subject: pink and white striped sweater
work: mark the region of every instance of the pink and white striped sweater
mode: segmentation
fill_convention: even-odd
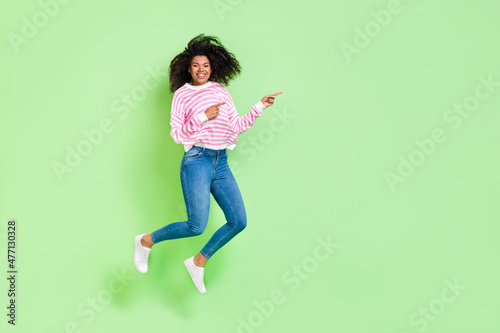
[[[209,81],[201,86],[194,86],[190,83],[186,83],[175,91],[172,102],[171,117],[170,124],[172,128],[170,133],[175,142],[184,145],[186,152],[194,145],[205,147],[212,149],[234,149],[237,143],[237,136],[252,127],[257,117],[261,116],[265,107],[260,100],[252,106],[251,111],[240,117],[236,110],[232,99],[226,88],[217,82]],[[227,103],[219,106],[219,115],[209,120],[204,113],[209,106],[219,103],[224,101]]]

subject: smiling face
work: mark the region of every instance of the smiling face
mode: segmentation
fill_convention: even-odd
[[[199,55],[194,57],[191,61],[190,67],[187,71],[191,74],[194,86],[206,84],[211,73],[211,68],[209,60],[206,56],[201,56]]]

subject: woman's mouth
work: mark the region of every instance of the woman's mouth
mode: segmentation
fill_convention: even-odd
[[[196,74],[196,76],[200,79],[202,79],[206,77],[206,74]]]

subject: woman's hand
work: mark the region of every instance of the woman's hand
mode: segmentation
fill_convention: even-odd
[[[205,114],[209,120],[214,118],[219,115],[219,106],[224,104],[227,102],[220,102],[220,103],[213,105],[206,109]]]
[[[267,107],[273,105],[275,97],[276,96],[282,93],[283,92],[280,92],[269,95],[266,95],[261,101],[265,107]]]

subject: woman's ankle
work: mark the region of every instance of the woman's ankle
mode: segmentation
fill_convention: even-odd
[[[151,238],[151,234],[147,234],[142,237],[140,241],[141,245],[148,248],[152,248],[152,247],[154,244]]]
[[[199,253],[194,257],[193,258],[193,262],[197,267],[201,267],[203,268],[208,260],[208,258],[207,258],[200,253]]]

